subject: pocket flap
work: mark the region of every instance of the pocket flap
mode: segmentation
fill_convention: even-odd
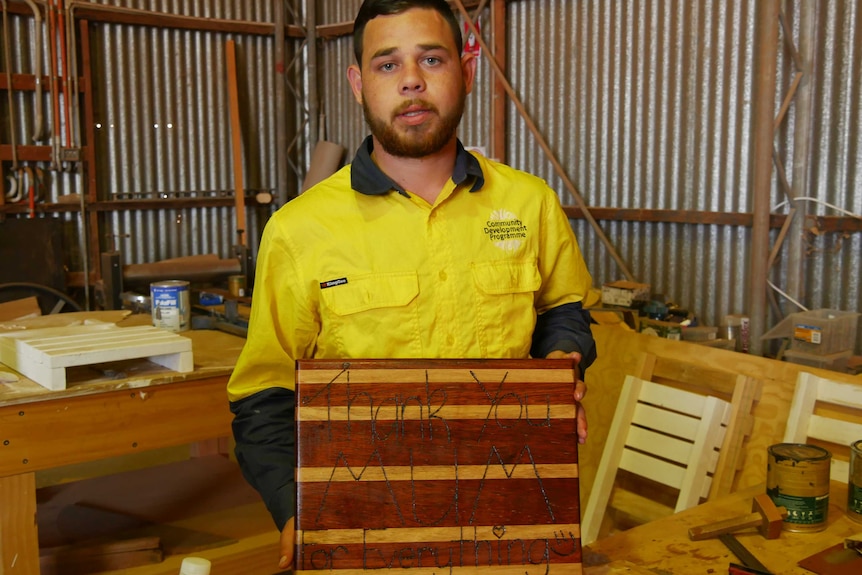
[[[338,315],[346,315],[381,308],[405,306],[418,296],[418,278],[415,272],[397,272],[399,273],[378,274],[349,277],[347,283],[331,288],[321,290],[321,297],[326,306],[334,313]]]
[[[541,285],[541,278],[535,261],[504,261],[473,264],[473,275],[476,285],[484,292],[488,294],[526,293],[538,291]]]

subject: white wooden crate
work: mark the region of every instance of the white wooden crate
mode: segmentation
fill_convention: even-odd
[[[167,330],[151,326],[141,326],[121,328],[112,323],[100,324],[26,330],[4,333],[0,332],[0,362],[12,368],[50,390],[61,390],[66,388],[66,368],[77,366],[140,358],[144,358],[177,372],[189,372],[193,370],[192,340]]]

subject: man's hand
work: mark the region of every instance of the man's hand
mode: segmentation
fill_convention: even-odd
[[[587,421],[585,411],[581,403],[587,389],[581,375],[581,371],[578,365],[582,357],[579,352],[565,352],[556,350],[549,353],[545,359],[571,359],[575,361],[575,367],[577,378],[574,393],[574,398],[577,405],[577,430],[579,443],[584,444],[587,438]]]
[[[281,532],[280,541],[281,553],[278,568],[285,570],[293,570],[295,541],[295,517],[290,518]]]

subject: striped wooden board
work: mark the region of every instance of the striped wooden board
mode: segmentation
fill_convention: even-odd
[[[305,360],[297,362],[297,458],[296,573],[348,575],[373,570],[409,570],[416,575],[488,573],[498,575],[580,574],[581,570],[579,482],[573,370],[570,360]]]

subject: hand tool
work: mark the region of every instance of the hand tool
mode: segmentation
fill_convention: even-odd
[[[761,573],[767,575],[771,575],[771,572],[731,533],[724,533],[717,536],[725,545],[743,564],[749,573]]]
[[[715,537],[724,533],[732,533],[746,528],[755,527],[767,539],[773,539],[779,537],[782,527],[783,520],[787,515],[786,507],[777,507],[765,492],[754,497],[750,514],[691,528],[689,530],[689,538],[694,541]]]

